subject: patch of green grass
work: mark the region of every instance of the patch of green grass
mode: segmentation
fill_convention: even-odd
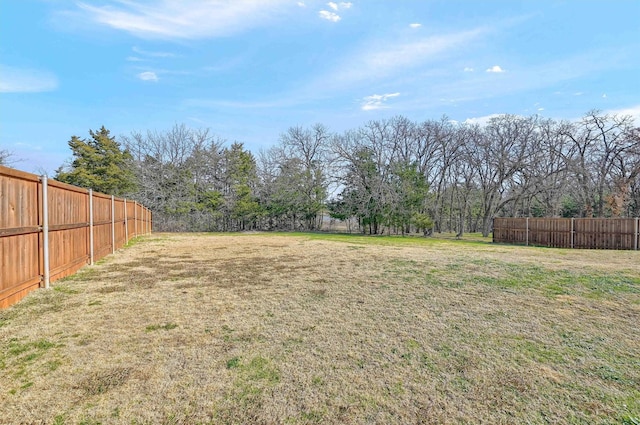
[[[87,267],[85,266],[79,270],[75,273],[71,275],[58,280],[59,283],[66,282],[71,282],[85,280],[89,280],[94,278],[98,275],[99,271],[93,267],[89,266]],[[106,261],[106,258],[97,262],[96,264],[100,264]],[[54,286],[54,290],[55,290],[57,286]]]
[[[427,237],[417,236],[385,235],[370,235],[339,233],[285,232],[273,232],[274,235],[284,236],[303,237],[309,240],[318,240],[348,243],[362,245],[378,245],[391,246],[395,245],[402,246],[412,245],[419,246],[444,244],[483,245],[492,244],[492,238],[479,238],[475,234],[464,239],[456,240],[445,235]]]
[[[326,410],[311,410],[307,411],[301,413],[297,418],[291,418],[291,423],[295,423],[299,422],[304,423],[322,423],[326,415]]]
[[[56,346],[56,344],[49,341],[43,339],[32,342],[20,342],[16,339],[12,339],[9,343],[7,353],[12,356],[17,356],[23,353],[30,351],[34,351],[35,352],[30,354],[36,354],[40,355],[44,352]]]
[[[144,241],[148,241],[151,239],[144,236],[137,236],[132,238],[123,246],[127,248],[130,247],[131,247],[140,243]]]
[[[562,364],[566,362],[564,353],[562,353],[558,347],[553,347],[537,342],[518,337],[516,340],[516,351],[530,359],[540,363],[545,363]]]
[[[148,325],[145,329],[146,332],[150,332],[158,330],[170,330],[174,329],[178,327],[178,325],[174,323],[168,323],[161,325],[157,324],[153,325]]]
[[[53,360],[46,362],[45,365],[46,370],[51,371],[51,372],[54,371],[58,369],[62,363],[60,360]]]
[[[280,381],[281,377],[280,371],[275,367],[269,359],[259,356],[252,358],[247,364],[242,365],[240,369],[245,379],[249,381],[259,381],[271,385],[275,385]]]
[[[235,369],[241,366],[241,359],[237,356],[230,359],[226,362],[226,365],[227,369]]]
[[[72,288],[68,286],[59,285],[55,285],[54,287],[53,285],[53,290],[56,292],[67,294],[78,294],[80,291],[77,289]]]

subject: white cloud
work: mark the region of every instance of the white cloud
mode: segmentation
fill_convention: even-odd
[[[348,9],[352,7],[352,3],[350,2],[341,2],[339,5],[340,8],[344,9]]]
[[[487,69],[486,72],[491,73],[502,73],[507,72],[499,66],[498,65],[494,65],[493,67]]]
[[[605,92],[602,96],[602,98],[607,98],[607,94]]]
[[[139,57],[134,56],[130,56],[126,58],[127,61],[132,62],[140,62],[145,60]]]
[[[58,79],[50,72],[32,69],[17,68],[3,65],[0,65],[0,92],[5,93],[28,93],[52,91],[58,88]]]
[[[477,124],[482,126],[487,125],[490,120],[501,116],[505,114],[491,114],[489,115],[479,117],[467,118],[464,122],[464,124],[468,124],[472,125]]]
[[[320,18],[328,20],[332,22],[337,22],[341,20],[341,17],[335,13],[328,11],[324,10],[320,10],[319,13]]]
[[[153,72],[148,71],[137,74],[138,78],[143,81],[150,81],[157,82],[159,79],[156,73],[154,72]]]
[[[637,125],[640,125],[640,104],[626,108],[617,109],[609,110],[605,111],[606,114],[615,115],[625,116],[627,115],[632,117]]]
[[[177,57],[174,53],[158,51],[159,52],[144,50],[134,46],[132,49],[134,52],[140,55],[144,56],[160,58]]]
[[[326,6],[328,6],[335,11],[339,10],[338,9],[338,5],[334,2],[330,2],[326,4],[328,5]]]
[[[300,1],[296,3],[298,4],[297,5],[300,7],[306,7],[306,4],[304,2]]]
[[[338,68],[334,73],[333,81],[340,85],[345,85],[367,80],[384,78],[392,74],[432,62],[440,56],[450,52],[460,47],[466,47],[477,38],[487,31],[483,28],[438,36],[425,37],[408,43],[401,43],[390,41],[385,43],[373,42],[362,50],[351,55]]]
[[[474,72],[474,68],[470,67],[465,67],[463,71],[466,72]]]
[[[537,111],[543,111],[546,109],[542,107],[539,108],[537,108]]]
[[[81,2],[76,3],[82,12],[79,18],[91,21],[144,38],[181,39],[194,39],[226,36],[242,32],[250,28],[261,26],[281,16],[293,4],[288,0],[237,0],[231,1],[209,0],[183,0],[179,1],[167,0],[150,1],[144,0],[118,0],[99,6]]]
[[[385,109],[389,107],[383,103],[392,98],[397,97],[401,94],[397,92],[393,93],[380,95],[375,94],[370,96],[367,96],[362,99],[361,108],[363,111],[367,111],[381,109]]]
[[[412,28],[419,28],[423,25],[419,23],[412,23],[408,25]]]

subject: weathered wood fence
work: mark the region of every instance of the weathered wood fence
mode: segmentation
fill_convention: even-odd
[[[493,242],[567,248],[596,249],[638,250],[640,243],[640,218],[494,218],[493,225]]]
[[[152,214],[148,209],[136,202],[98,193],[6,167],[0,166],[0,308],[4,308],[17,302],[29,292],[40,287],[49,287],[50,282],[72,274],[86,264],[90,264],[122,247],[133,237],[152,232]]]

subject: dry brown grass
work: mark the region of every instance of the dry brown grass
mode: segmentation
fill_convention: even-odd
[[[425,241],[416,239],[274,234],[228,235],[161,234],[150,237],[67,280],[55,283],[52,291],[39,290],[12,308],[0,312],[0,423],[133,423],[137,424],[254,423],[630,423],[640,418],[640,252],[576,251],[505,246],[463,241]]]

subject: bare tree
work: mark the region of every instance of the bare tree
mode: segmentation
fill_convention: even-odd
[[[8,149],[0,149],[0,165],[7,166],[12,162],[11,159],[13,155]]]
[[[589,217],[593,216],[600,217],[605,216],[606,196],[616,191],[616,187],[626,187],[634,167],[627,167],[627,156],[637,149],[638,141],[631,136],[633,119],[629,116],[609,115],[602,115],[599,111],[595,110],[589,112],[581,121],[566,129],[564,133],[572,142],[569,154],[569,161],[572,179],[576,182],[577,194],[581,203],[581,212],[583,216]]]

